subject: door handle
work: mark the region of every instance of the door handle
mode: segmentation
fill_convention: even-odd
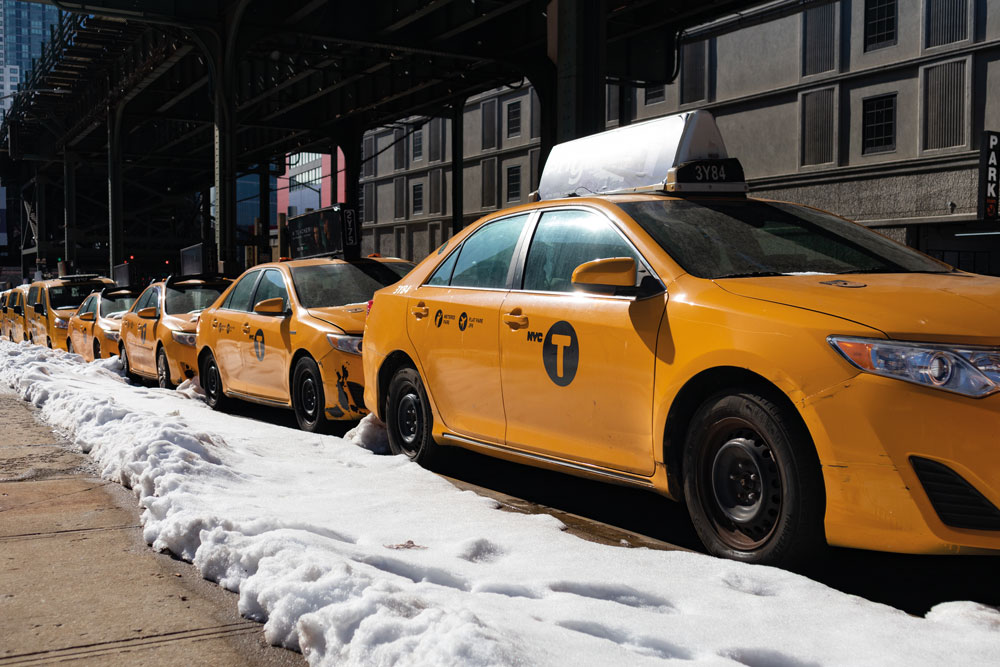
[[[513,329],[523,328],[528,326],[528,320],[527,316],[522,315],[520,309],[515,309],[515,310],[502,316],[503,322]]]
[[[213,319],[211,324],[211,328],[215,329],[218,325],[218,321],[217,319]]]
[[[242,325],[242,329],[245,334],[249,334],[250,328],[250,327],[249,323],[245,323]]]
[[[415,318],[420,319],[429,315],[429,310],[423,302],[419,302],[415,307],[411,308],[411,313]]]

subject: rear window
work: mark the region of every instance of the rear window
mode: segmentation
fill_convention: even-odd
[[[221,294],[228,285],[194,285],[190,286],[172,285],[166,289],[165,309],[166,313],[172,315],[198,312],[210,306]]]
[[[323,264],[291,268],[292,280],[300,302],[305,308],[330,307],[363,302],[372,299],[375,291],[397,282],[413,268],[413,264],[405,262],[378,262],[370,260],[363,260],[355,262]]]
[[[89,283],[76,283],[60,286],[54,286],[49,288],[49,302],[51,307],[56,309],[69,308],[78,308],[89,295],[96,290],[101,289],[106,286],[102,283],[87,282]]]
[[[653,237],[685,271],[701,278],[716,278],[816,274],[886,273],[943,273],[951,271],[950,267],[859,225],[834,216],[801,206],[741,199],[728,201],[714,200],[672,200],[629,202],[617,204]]]

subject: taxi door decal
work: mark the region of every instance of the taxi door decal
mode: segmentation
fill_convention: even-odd
[[[253,338],[254,353],[258,361],[263,361],[264,359],[266,350],[264,333],[262,329],[258,329]]]
[[[554,383],[559,386],[567,386],[572,382],[577,372],[580,350],[577,335],[571,324],[566,321],[558,321],[550,327],[544,339],[542,353],[543,361],[547,374]]]

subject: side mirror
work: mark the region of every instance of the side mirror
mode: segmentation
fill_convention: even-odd
[[[257,314],[277,316],[285,314],[284,298],[276,297],[257,302],[252,311]]]
[[[156,319],[157,315],[157,311],[156,307],[148,307],[138,310],[137,313],[138,317],[145,319]]]
[[[13,310],[15,314],[19,316],[23,315],[23,311],[21,305],[13,306]]]
[[[633,258],[620,257],[616,258],[597,259],[580,265],[573,271],[571,280],[572,284],[586,290],[614,294],[621,288],[634,288],[637,280],[637,272],[636,263]]]
[[[42,302],[38,302],[33,305],[33,309],[36,314],[44,316],[45,314],[45,306]]]
[[[79,315],[79,320],[86,322],[91,322],[95,321],[96,317],[94,312],[86,312]]]

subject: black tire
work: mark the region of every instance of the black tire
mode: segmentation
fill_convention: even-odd
[[[101,360],[101,350],[99,341],[95,338],[93,342],[93,348],[94,360]]]
[[[314,360],[308,357],[303,357],[296,363],[292,375],[292,403],[296,418],[300,429],[309,432],[325,432],[328,428],[328,421],[325,414],[325,396],[321,375],[318,367]]]
[[[390,381],[385,411],[386,424],[390,448],[393,454],[401,454],[425,467],[431,467],[440,456],[439,449],[432,436],[433,416],[423,384],[418,372],[413,367],[405,367],[397,370]]]
[[[70,338],[67,338],[66,346],[67,348],[67,352],[71,354],[73,353],[72,346],[72,342]]]
[[[132,371],[129,358],[125,349],[125,347],[122,343],[119,348],[119,355],[123,368],[124,373],[127,380],[133,383],[138,383],[140,380],[139,376]]]
[[[823,528],[825,496],[818,458],[808,433],[793,410],[749,390],[716,395],[706,401],[695,413],[687,433],[683,462],[685,498],[693,524],[704,546],[713,555],[753,563],[792,566],[802,563],[825,544]]]
[[[199,380],[206,395],[206,402],[214,410],[224,410],[228,406],[229,400],[224,391],[220,373],[214,355],[209,351],[205,355],[201,362],[199,370],[200,374]]]
[[[171,380],[168,360],[164,348],[160,347],[157,352],[156,367],[157,365],[157,383],[160,388],[169,389],[174,389],[175,385]]]
[[[52,341],[50,337],[46,337],[46,345],[49,349],[53,349],[53,346]]]

